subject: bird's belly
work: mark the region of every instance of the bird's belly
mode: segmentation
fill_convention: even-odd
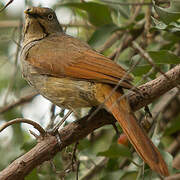
[[[53,103],[61,107],[69,109],[74,109],[84,107],[89,107],[98,105],[98,103],[95,98],[94,95],[94,83],[89,82],[85,81],[75,80],[67,78],[61,78],[53,77],[45,75],[41,75],[37,73],[31,73],[33,72],[29,73],[25,77],[25,78],[29,83],[32,86],[42,95]]]

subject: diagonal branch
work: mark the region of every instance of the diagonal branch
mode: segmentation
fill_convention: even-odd
[[[4,113],[9,110],[17,106],[21,105],[30,101],[37,95],[37,92],[35,92],[31,94],[26,96],[22,97],[16,101],[2,107],[0,107],[0,114],[3,113]]]
[[[177,65],[166,73],[164,74],[167,76],[162,75],[155,79],[146,83],[147,84],[142,85],[139,87],[137,88],[139,89],[141,93],[139,93],[131,92],[128,96],[130,104],[133,110],[134,111],[135,111],[151,103],[156,99],[173,88],[180,84],[180,65]],[[168,76],[168,80],[167,78]]]
[[[76,142],[85,137],[90,133],[99,128],[105,125],[110,124],[115,121],[112,115],[104,110],[100,110],[96,115],[91,118],[87,118],[91,115],[88,115],[76,121],[69,124],[60,130],[59,131],[60,138],[62,142],[60,147],[55,136],[48,134],[33,148],[28,152],[13,162],[6,168],[0,172],[0,180],[23,180],[25,176],[29,173],[36,167],[44,162],[49,160],[53,158],[56,153],[60,151],[64,148],[73,143]],[[166,73],[167,77],[168,75],[169,80],[163,75],[162,75],[155,79],[139,87],[141,93],[131,92],[128,97],[129,97],[129,101],[133,110],[137,110],[150,103],[171,89],[177,86],[177,84],[180,84],[180,65],[178,65]]]

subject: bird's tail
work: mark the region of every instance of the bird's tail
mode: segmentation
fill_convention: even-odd
[[[152,142],[148,137],[144,131],[139,125],[137,122],[135,115],[131,112],[130,107],[126,99],[124,98],[119,98],[123,95],[119,92],[114,92],[109,98],[109,94],[112,92],[112,88],[108,85],[103,85],[103,95],[104,99],[106,99],[105,103],[104,103],[107,109],[112,112],[112,113],[120,125],[122,129],[127,136],[129,140],[134,147],[136,151],[145,162],[149,165],[151,169],[164,176],[168,176],[169,174],[167,166],[160,153],[153,143]],[[117,100],[120,99],[119,101]]]

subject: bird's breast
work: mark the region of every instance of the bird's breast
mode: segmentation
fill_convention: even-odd
[[[45,75],[40,74],[37,69],[34,68],[34,67],[24,60],[22,60],[22,69],[24,77],[28,82],[31,86],[32,86],[43,96],[48,99],[53,103],[61,107],[69,109],[73,109],[85,107],[89,107],[98,105],[98,103],[94,96],[95,88],[95,84],[91,82],[80,80],[76,80],[68,78],[62,78]]]

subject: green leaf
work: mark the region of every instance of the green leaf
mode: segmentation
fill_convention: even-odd
[[[171,0],[170,3],[170,7],[167,9],[171,12],[180,12],[180,1],[178,0]]]
[[[90,147],[91,146],[91,142],[87,139],[82,139],[78,145],[78,149],[81,151],[84,149],[86,149]]]
[[[37,143],[35,140],[30,140],[32,141],[26,142],[21,146],[21,150],[25,150],[23,151],[27,152],[34,147]]]
[[[162,49],[165,50],[173,50],[174,46],[174,42],[172,42],[162,45]]]
[[[179,64],[180,62],[180,58],[171,52],[167,50],[161,50],[157,51],[148,51],[148,52],[150,56],[153,60],[156,65],[159,65],[157,66],[164,64],[162,65],[171,64]],[[147,73],[152,67],[152,66],[148,64],[146,60],[142,59],[140,64],[137,65],[133,70],[133,75],[136,76],[140,76]],[[138,61],[140,57],[138,56],[140,55],[137,55],[133,57],[133,62],[134,62]]]
[[[129,157],[129,158],[131,157],[131,153],[128,147],[122,145],[114,144],[116,143],[112,144],[108,150],[103,152],[100,152],[96,155],[100,156],[104,156],[112,158],[116,158],[124,156],[122,157]]]
[[[147,73],[152,67],[151,65],[147,64],[147,63],[144,59],[139,56],[141,55],[134,55],[131,60],[133,63],[134,64],[138,63],[134,68],[132,73],[133,73],[134,76],[141,76]]]
[[[106,166],[107,171],[111,171],[109,172],[119,170],[119,162],[120,158],[109,158],[108,162]]]
[[[172,166],[173,160],[173,156],[169,153],[166,151],[164,151],[160,149],[159,150],[165,161],[168,167],[168,169],[170,172],[170,174],[172,174],[174,170]]]
[[[120,180],[122,176],[126,173],[127,173],[127,172],[121,169],[120,170],[107,172],[108,171],[105,171],[102,178],[99,179],[102,180],[111,180],[109,179],[116,180]]]
[[[161,137],[161,134],[157,133],[155,133],[155,130],[151,139],[155,146],[159,146]]]
[[[154,25],[153,27],[160,30],[165,30],[167,27],[167,25],[161,21],[158,20],[152,17],[151,17],[153,21]]]
[[[94,25],[97,26],[101,26],[103,25],[112,23],[112,20],[110,11],[109,7],[103,4],[101,4],[93,2],[84,2],[80,3],[66,3],[61,5],[64,6],[73,8],[77,8],[85,11],[88,13],[90,22]]]
[[[137,172],[135,171],[130,171],[132,172],[127,172],[120,178],[123,180],[133,180],[134,179],[135,180],[137,177]]]
[[[153,66],[149,65],[145,64],[147,65],[137,65],[133,70],[133,75],[136,76],[140,76],[144,74],[148,73],[148,72],[152,67]]]
[[[166,33],[163,34],[163,39],[167,41],[169,41],[173,43],[173,47],[175,44],[175,43],[179,43],[180,39],[180,36],[176,36],[176,34],[174,34],[166,32]],[[163,47],[163,49],[164,49],[164,48]],[[170,48],[169,47],[169,49],[170,49]]]
[[[96,48],[97,48],[102,45],[104,44],[107,39],[112,33],[113,32],[118,28],[116,25],[112,24],[109,24],[105,25],[99,28],[95,31],[91,37],[88,42],[89,43],[91,47]]]
[[[168,25],[163,22],[156,19],[152,17],[152,18],[154,25],[152,29],[151,27],[151,31],[153,31],[154,28],[160,30],[164,30],[174,33],[178,32],[176,33],[179,33],[180,31],[180,23],[178,22],[172,22],[169,24]]]
[[[171,0],[170,3],[170,7],[168,8],[162,8],[154,4],[154,8],[157,13],[162,21],[166,24],[168,24],[172,22],[177,21],[180,17],[180,1],[175,0]]]
[[[146,164],[145,163],[144,173],[140,173],[142,174],[135,180],[143,180],[141,179],[146,180],[156,180],[154,179],[159,180],[159,176],[156,172],[151,170],[149,166]]]
[[[33,180],[31,179],[35,180],[39,180],[38,176],[38,172],[36,168],[34,169],[33,170],[28,176],[26,176],[25,180]]]
[[[174,21],[177,21],[180,17],[180,13],[176,13],[168,12],[168,10],[157,6],[155,6],[155,9],[158,14],[160,18],[165,24],[169,24]]]
[[[180,58],[174,54],[166,50],[160,50],[158,51],[148,51],[148,52],[150,56],[154,61],[156,64],[179,64],[180,62]]]
[[[171,125],[167,127],[164,133],[165,137],[166,135],[170,135],[174,133],[179,131],[180,129],[180,122],[179,124],[180,120],[180,116],[179,116],[174,120],[172,121]]]

